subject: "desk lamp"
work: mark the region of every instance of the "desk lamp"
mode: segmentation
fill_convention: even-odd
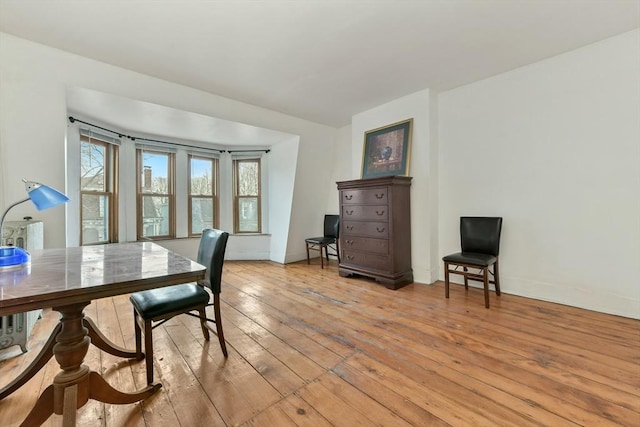
[[[1,235],[5,217],[10,209],[20,204],[31,200],[39,211],[51,208],[69,201],[67,196],[52,188],[36,182],[23,180],[28,197],[12,204],[5,210],[0,218],[0,235]],[[13,246],[0,246],[0,269],[25,265],[30,262],[30,256],[28,252],[21,248]]]

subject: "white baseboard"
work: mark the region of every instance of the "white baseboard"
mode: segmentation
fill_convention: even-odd
[[[594,290],[561,284],[551,283],[521,278],[522,277],[505,276],[501,274],[501,289],[503,293],[566,305],[629,318],[640,319],[640,301],[628,297],[615,294],[604,288]],[[462,276],[453,275],[449,277],[452,283],[464,284]],[[481,282],[470,281],[468,285],[478,288],[482,288]]]

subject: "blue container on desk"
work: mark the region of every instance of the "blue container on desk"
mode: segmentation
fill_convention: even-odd
[[[28,264],[30,261],[30,257],[29,253],[25,250],[19,247],[11,246],[0,246],[0,269],[10,268],[15,267],[19,267]]]

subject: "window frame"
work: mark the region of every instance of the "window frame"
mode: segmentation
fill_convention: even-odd
[[[215,157],[211,157],[204,155],[188,154],[187,159],[187,179],[188,183],[187,188],[188,193],[187,198],[188,220],[188,236],[193,237],[202,236],[202,231],[194,233],[193,226],[192,210],[194,199],[211,199],[213,207],[213,217],[212,228],[219,228],[220,219],[219,218],[220,209],[219,202],[219,159]],[[208,161],[211,161],[212,181],[211,196],[203,195],[192,195],[192,179],[191,175],[192,159]]]
[[[176,153],[165,151],[161,149],[149,149],[142,147],[136,147],[136,238],[138,241],[149,240],[164,240],[176,238],[176,185],[175,181],[176,161]],[[167,197],[169,202],[168,217],[168,235],[163,235],[143,236],[143,216],[144,212],[143,207],[143,199],[145,196],[158,197]],[[143,174],[144,176],[143,163],[143,153],[167,156],[168,162],[167,169],[168,193],[142,192]]]
[[[119,174],[119,145],[113,144],[96,137],[80,134],[80,163],[82,163],[82,144],[87,143],[103,147],[105,155],[103,163],[104,173],[104,187],[105,191],[83,190],[82,182],[82,174],[79,175],[79,191],[80,195],[79,206],[79,242],[80,246],[85,246],[98,245],[118,242],[118,230],[119,196],[118,192],[119,186],[118,178]],[[83,206],[83,196],[106,196],[108,201],[107,236],[106,240],[102,240],[88,243],[84,243]]]
[[[252,157],[250,158],[236,158],[232,160],[233,199],[233,220],[234,234],[262,234],[262,193],[261,158]],[[257,186],[258,190],[258,195],[239,195],[239,165],[246,162],[257,163],[257,178],[258,182]],[[240,222],[239,216],[240,212],[240,200],[247,198],[257,198],[257,231],[243,231],[239,230]]]

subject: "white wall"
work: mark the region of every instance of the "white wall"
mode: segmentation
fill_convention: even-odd
[[[640,316],[640,29],[592,45],[444,93],[439,95],[440,181],[440,256],[459,250],[458,222],[461,215],[495,215],[504,217],[501,251],[501,279],[504,292],[632,317]]]
[[[294,137],[289,140],[272,147],[270,155],[272,160],[270,163],[269,174],[269,188],[271,211],[269,227],[271,234],[285,236],[285,239],[273,239],[271,242],[270,252],[272,260],[283,263],[287,260],[287,246],[289,230],[289,226],[292,215],[292,200],[294,189],[296,170],[290,166],[295,165],[299,150],[299,138]]]
[[[640,31],[636,30],[511,72],[440,94],[436,105],[434,92],[424,90],[354,116],[351,125],[338,130],[107,65],[0,33],[0,207],[24,197],[20,178],[25,177],[65,190],[66,88],[81,87],[300,135],[290,211],[275,209],[269,218],[270,228],[288,223],[273,241],[262,246],[287,262],[305,258],[304,238],[321,232],[323,214],[337,211],[338,198],[334,181],[360,178],[364,131],[413,117],[414,121],[410,174],[412,178],[412,260],[416,282],[430,283],[442,275],[441,256],[459,249],[458,218],[462,215],[502,215],[504,219],[501,259],[503,291],[633,317],[640,315],[640,82]],[[46,222],[45,247],[65,246],[65,209],[56,208],[36,214]],[[11,219],[34,214],[34,207],[24,204],[12,211]],[[188,253],[192,245],[177,241],[175,247]]]
[[[361,175],[364,135],[366,131],[407,119],[413,118],[412,138],[409,171],[409,176],[412,176],[411,193],[412,265],[415,283],[431,283],[437,280],[437,265],[431,246],[434,238],[437,245],[437,236],[432,234],[437,225],[437,217],[434,213],[437,208],[437,196],[431,188],[432,183],[437,181],[437,162],[431,159],[438,142],[432,139],[436,134],[431,129],[431,95],[429,90],[423,90],[353,116],[352,120],[351,171],[351,179],[359,179]]]
[[[281,210],[269,218],[270,222],[281,221],[287,233],[272,235],[271,247],[285,248],[292,252],[277,257],[290,261],[304,258],[304,239],[310,231],[322,229],[315,217],[317,212],[323,212],[326,205],[330,169],[317,168],[317,164],[328,164],[332,158],[336,129],[164,81],[27,41],[4,33],[0,33],[0,138],[2,153],[0,160],[1,175],[4,179],[0,185],[1,202],[6,203],[25,197],[20,179],[24,177],[46,183],[65,192],[65,140],[67,121],[65,95],[68,87],[80,87],[160,105],[299,135],[300,139],[295,175],[291,211],[296,211],[295,220]],[[65,247],[65,208],[56,208],[34,214],[34,207],[24,204],[13,210],[10,219],[19,218],[27,214],[45,220],[45,247]]]
[[[328,184],[329,196],[327,200],[326,214],[339,214],[339,195],[336,182],[354,179],[352,172],[352,126],[348,125],[338,129],[333,160],[331,166],[332,173],[330,181]]]
[[[285,263],[306,259],[306,249],[304,238],[323,235],[323,222],[326,211],[327,200],[335,196],[335,184],[331,184],[332,170],[332,164],[337,146],[336,139],[337,130],[333,127],[333,138],[318,144],[300,154],[296,171],[295,180],[294,199],[298,201],[292,213],[291,219],[291,229],[299,230],[303,238],[289,238]],[[304,155],[304,161],[300,160]]]

